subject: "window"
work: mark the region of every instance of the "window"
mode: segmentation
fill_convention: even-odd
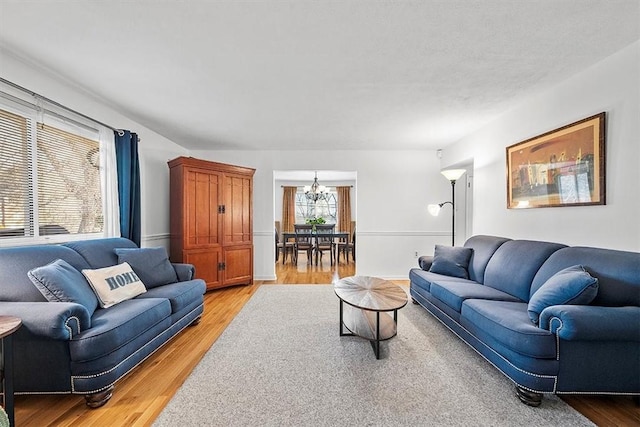
[[[328,189],[328,194],[326,199],[320,200],[315,203],[307,198],[302,189],[299,189],[296,194],[295,207],[295,219],[296,223],[303,224],[307,219],[321,217],[329,224],[337,224],[337,194],[334,189]]]
[[[73,120],[47,111],[46,119],[43,110],[25,102],[16,102],[0,99],[0,244],[12,241],[36,243],[42,240],[71,240],[82,236],[103,237],[104,220],[100,170],[100,131]],[[64,235],[56,239],[55,235]]]

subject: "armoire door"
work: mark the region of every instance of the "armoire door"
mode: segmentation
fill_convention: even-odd
[[[203,279],[206,283],[207,291],[222,286],[221,269],[221,249],[209,248],[207,249],[195,249],[185,250],[183,253],[183,262],[189,264],[193,264],[196,272],[195,278]]]
[[[223,279],[223,285],[227,286],[236,284],[247,283],[252,283],[253,279],[252,275],[253,269],[253,249],[252,245],[246,246],[234,246],[226,247],[223,251],[224,262]]]
[[[220,225],[221,209],[219,199],[221,178],[219,174],[197,169],[186,169],[186,206],[185,249],[199,248],[216,246],[221,244],[220,233]]]
[[[223,228],[224,232],[224,239],[223,243],[226,245],[244,245],[252,243],[252,220],[251,193],[252,189],[251,182],[251,178],[241,176],[225,175],[224,182],[224,224]]]

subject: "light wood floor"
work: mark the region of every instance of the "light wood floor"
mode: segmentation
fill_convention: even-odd
[[[205,296],[205,312],[199,325],[188,328],[143,363],[117,384],[112,398],[104,407],[93,410],[86,407],[82,396],[68,395],[16,396],[16,426],[147,426],[151,424],[213,343],[253,294],[261,285],[278,284],[330,284],[334,276],[345,277],[355,274],[355,264],[340,263],[337,267],[330,266],[328,261],[318,266],[308,264],[301,253],[296,267],[287,262],[284,267],[280,261],[276,266],[277,281],[259,282],[251,286],[239,286],[208,292]],[[640,426],[640,408],[628,397],[578,397],[564,399],[600,426]],[[396,281],[402,285],[408,285],[408,281]],[[215,425],[215,420],[211,420],[211,425]]]

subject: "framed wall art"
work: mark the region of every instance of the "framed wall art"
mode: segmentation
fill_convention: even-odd
[[[605,114],[604,112],[510,146],[506,148],[507,164],[507,208],[528,208],[601,205],[605,204]]]

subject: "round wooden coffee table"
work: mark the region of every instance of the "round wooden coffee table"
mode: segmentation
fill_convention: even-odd
[[[354,276],[341,279],[334,283],[334,290],[340,301],[340,336],[355,335],[369,340],[371,344],[377,359],[380,359],[380,342],[396,336],[397,332],[397,311],[406,305],[408,300],[406,291],[391,282],[376,277],[364,276]],[[344,331],[345,327],[348,332]]]

